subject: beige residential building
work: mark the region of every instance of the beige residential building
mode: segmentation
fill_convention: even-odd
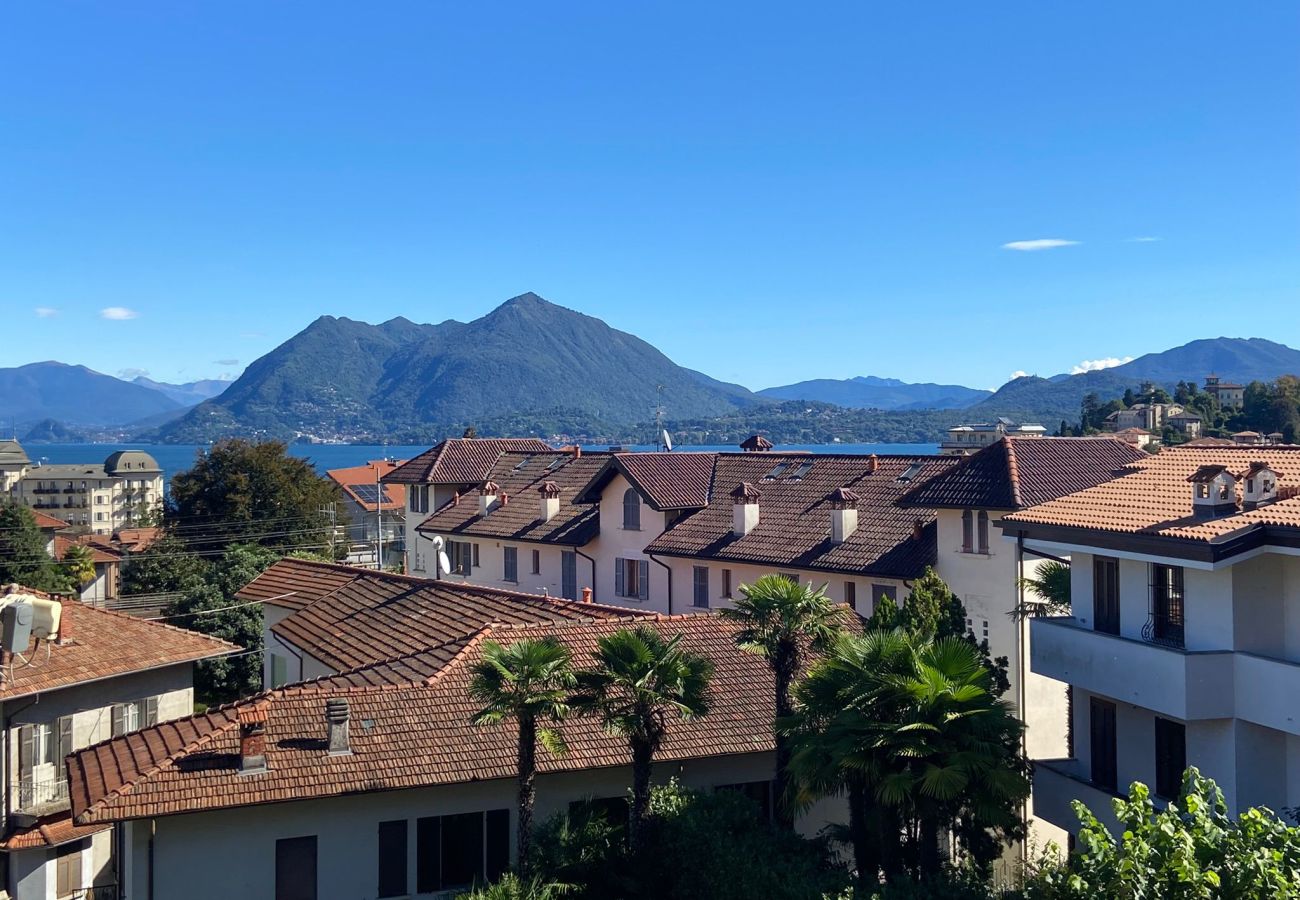
[[[12,447],[0,446],[0,470],[9,486],[8,495],[14,500],[97,534],[110,535],[119,529],[139,524],[146,515],[159,509],[164,497],[164,485],[161,468],[152,456],[140,450],[117,451],[108,456],[102,463],[52,464],[43,465],[17,461],[22,449],[14,442],[4,442]]]

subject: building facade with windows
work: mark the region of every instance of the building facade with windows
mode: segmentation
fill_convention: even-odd
[[[1067,755],[1036,763],[1034,809],[1063,827],[1078,829],[1068,801],[1080,798],[1105,822],[1113,824],[1109,800],[1135,780],[1149,785],[1159,803],[1176,795],[1184,766],[1194,765],[1218,783],[1233,814],[1258,804],[1277,810],[1300,804],[1300,717],[1294,714],[1294,698],[1300,685],[1300,448],[1186,447],[1163,451],[1108,482],[1003,518],[1002,529],[1016,541],[1071,557],[1073,615],[1032,620],[1032,670],[1072,685],[1072,741]]]
[[[140,450],[117,451],[106,458],[102,464],[70,464],[44,465],[19,462],[19,455],[25,457],[16,441],[10,441],[0,460],[8,458],[12,463],[2,465],[9,498],[98,535],[110,535],[119,529],[139,524],[160,507],[165,497],[162,470],[152,456]]]
[[[550,636],[570,647],[578,666],[589,661],[597,640],[628,623],[590,620],[490,626],[483,634],[352,669],[328,678],[274,690],[237,704],[78,752],[69,761],[77,826],[123,823],[125,895],[142,898],[148,884],[159,897],[315,900],[319,898],[448,895],[493,878],[510,864],[514,852],[516,739],[510,727],[470,725],[476,706],[467,689],[484,644]],[[656,759],[655,781],[676,777],[691,788],[739,788],[755,796],[771,789],[772,674],[763,659],[735,648],[735,625],[712,615],[645,620],[665,635],[683,634],[683,645],[714,663],[712,711],[691,721],[673,721]],[[540,819],[587,799],[621,807],[631,778],[626,741],[605,732],[596,718],[576,716],[564,725],[569,752],[556,757],[539,747],[536,810]],[[799,817],[800,830],[812,835],[844,811],[834,802],[820,804]],[[193,877],[213,859],[239,860],[214,879]]]
[[[54,900],[117,897],[118,874],[111,826],[78,826],[72,822],[64,756],[89,745],[193,713],[192,675],[194,662],[233,652],[234,646],[199,634],[64,600],[59,640],[4,660],[0,672],[0,710],[4,723],[3,779],[3,836],[0,846],[4,895],[22,900]]]

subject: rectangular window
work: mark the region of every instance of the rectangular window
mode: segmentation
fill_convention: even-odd
[[[856,583],[852,581],[844,581],[844,601],[853,610],[857,611],[856,587]]]
[[[693,605],[698,608],[709,608],[709,569],[704,566],[693,566]]]
[[[1091,778],[1094,785],[1102,789],[1114,793],[1117,788],[1117,756],[1116,705],[1092,696],[1090,706],[1090,732]]]
[[[428,485],[414,485],[409,488],[408,495],[408,504],[412,512],[428,512]]]
[[[562,580],[561,591],[564,598],[572,600],[577,600],[577,555],[575,551],[562,551]]]
[[[463,541],[454,541],[448,540],[445,546],[451,565],[452,573],[467,576],[471,575],[471,568],[474,556],[473,549],[477,546]]]
[[[531,573],[538,576],[541,572],[541,557],[540,550],[534,548],[531,552]]]
[[[273,688],[282,686],[288,682],[287,673],[287,658],[279,654],[271,654],[271,664],[270,668],[271,680],[271,686]]]
[[[121,704],[115,704],[112,708],[112,732],[115,737],[153,725],[157,723],[157,698],[148,698]]]
[[[1156,768],[1155,791],[1157,796],[1167,800],[1173,800],[1177,798],[1181,790],[1183,774],[1186,767],[1186,740],[1184,724],[1159,717],[1155,717],[1155,744]]]
[[[503,550],[503,579],[508,582],[518,583],[518,571],[517,548],[513,547],[505,547]]]
[[[1113,558],[1097,556],[1093,562],[1093,622],[1095,631],[1116,635],[1120,633],[1119,561]]]
[[[61,898],[76,894],[85,886],[82,882],[82,859],[85,842],[80,841],[60,846],[56,851],[56,889],[55,896]]]
[[[475,543],[471,545],[472,547],[472,565],[476,568],[480,566],[479,544]]]
[[[615,594],[620,597],[644,600],[648,599],[648,582],[649,578],[648,567],[648,561],[618,558],[615,562]]]
[[[722,571],[722,597],[728,599],[733,598],[732,577],[732,570],[725,567]]]
[[[505,809],[436,817],[425,817],[417,820],[417,894],[462,889],[497,879],[508,867],[510,839],[509,811]]]
[[[990,550],[989,541],[989,517],[986,511],[982,510],[978,512],[977,519],[978,552],[985,555],[989,554]]]
[[[872,584],[872,614],[878,608],[882,602],[888,602],[896,605],[897,587],[890,585]]]
[[[403,895],[407,893],[407,830],[408,824],[406,820],[395,820],[378,823],[378,897],[383,898]]]
[[[275,848],[275,900],[317,900],[317,838],[313,835],[277,840]]]
[[[1182,567],[1152,564],[1152,605],[1149,626],[1149,638],[1155,642],[1180,647],[1184,646],[1184,572]]]
[[[972,553],[974,546],[974,516],[972,510],[967,509],[962,512],[962,539],[961,552],[966,553]]]

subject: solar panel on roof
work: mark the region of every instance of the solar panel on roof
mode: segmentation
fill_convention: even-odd
[[[351,490],[363,504],[375,504],[379,502],[380,498],[380,490],[379,486],[371,484],[350,485]]]

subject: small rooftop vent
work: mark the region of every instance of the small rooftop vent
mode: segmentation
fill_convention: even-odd
[[[350,722],[350,709],[347,699],[335,697],[327,699],[325,706],[325,715],[327,730],[328,752],[330,756],[347,755],[351,753],[349,728]]]
[[[1237,510],[1236,492],[1237,480],[1223,465],[1201,465],[1187,480],[1192,486],[1192,510],[1194,515],[1204,518],[1214,518],[1234,514]]]
[[[858,507],[859,495],[847,487],[842,487],[833,492],[828,497],[831,508],[831,541],[836,544],[844,543],[858,528]]]
[[[1241,476],[1243,487],[1243,508],[1247,510],[1253,509],[1278,499],[1278,475],[1267,462],[1254,461]]]
[[[759,502],[762,493],[751,483],[745,482],[737,486],[731,493],[733,501],[733,532],[736,537],[742,537],[748,534],[759,522]]]

